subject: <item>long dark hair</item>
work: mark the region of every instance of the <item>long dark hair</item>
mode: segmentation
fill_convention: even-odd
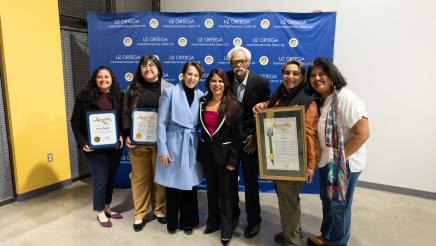
[[[162,68],[158,58],[154,55],[144,55],[140,60],[138,64],[137,69],[134,76],[133,81],[129,87],[128,91],[127,92],[127,98],[128,104],[131,108],[135,104],[137,100],[142,94],[144,89],[142,85],[142,84],[147,83],[143,77],[141,71],[141,66],[147,64],[151,62],[155,64],[158,70],[158,80],[161,80],[162,76]]]
[[[332,82],[334,87],[339,91],[344,87],[348,84],[347,83],[345,79],[338,69],[331,61],[324,57],[317,57],[312,63],[309,67],[307,75],[307,80],[310,81],[311,72],[314,67],[320,67],[325,73]],[[316,92],[312,87],[310,83],[309,82],[310,91],[314,93],[316,93]]]
[[[228,126],[232,126],[238,112],[238,105],[239,103],[236,98],[231,91],[231,88],[229,80],[224,70],[220,69],[212,69],[209,74],[205,82],[205,85],[207,89],[207,92],[205,96],[206,103],[204,104],[208,105],[213,96],[213,94],[210,88],[210,81],[214,75],[218,75],[222,80],[224,84],[224,89],[223,94],[219,108],[219,113],[225,115],[226,119],[226,123]]]
[[[110,99],[114,99],[115,98],[120,99],[122,94],[120,89],[119,84],[115,75],[111,69],[111,68],[105,66],[101,66],[96,69],[93,72],[90,78],[87,86],[87,90],[90,91],[93,96],[93,98],[97,99],[97,98],[100,93],[100,92],[96,84],[96,78],[98,74],[101,70],[106,70],[110,73],[112,81],[109,92],[108,94]]]

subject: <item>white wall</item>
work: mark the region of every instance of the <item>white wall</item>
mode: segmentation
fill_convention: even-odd
[[[367,103],[371,128],[371,136],[368,142],[368,160],[367,167],[360,179],[364,181],[431,192],[436,192],[436,47],[436,1],[424,0],[420,1],[408,0],[368,0],[364,1],[350,0],[296,0],[280,1],[246,0],[233,1],[191,0],[176,1],[172,0],[161,0],[161,11],[168,12],[217,11],[234,12],[273,11],[282,12],[310,12],[317,10],[337,12],[337,21],[335,47],[335,63],[346,77],[350,88],[362,97]]]

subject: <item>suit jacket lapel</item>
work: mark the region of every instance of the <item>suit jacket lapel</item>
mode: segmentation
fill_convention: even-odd
[[[225,115],[221,113],[220,112],[218,117],[217,124],[217,125],[215,130],[213,134],[211,135],[214,136],[218,131],[219,133],[219,131],[225,122]]]
[[[171,104],[171,120],[183,126],[187,127],[191,127],[193,124],[193,118],[191,109],[189,106],[183,87],[181,83],[178,83],[174,88],[172,93]]]
[[[252,75],[253,74],[249,73],[247,78],[247,82],[246,84],[244,93],[242,103],[244,105],[248,104],[247,103],[248,98],[251,93],[252,90],[254,86],[254,82],[252,80]]]
[[[216,128],[213,134],[210,134],[210,133],[204,121],[205,118],[206,104],[202,102],[200,104],[200,121],[203,128],[209,136],[210,137],[212,137],[218,132],[225,122],[225,115],[220,113],[219,113],[218,117],[217,124]]]

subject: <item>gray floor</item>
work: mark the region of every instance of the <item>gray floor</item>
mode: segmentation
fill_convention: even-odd
[[[114,227],[110,228],[103,228],[98,225],[92,208],[90,180],[75,182],[72,186],[25,201],[11,203],[0,207],[0,245],[163,245],[220,245],[219,234],[202,235],[204,228],[207,212],[207,205],[205,199],[205,192],[199,192],[200,213],[201,227],[194,230],[194,235],[188,236],[179,231],[174,235],[167,234],[166,227],[161,225],[156,221],[150,221],[140,233],[132,231],[133,213],[130,190],[115,190],[113,206],[116,210],[122,212],[125,218],[121,220],[113,220]],[[353,214],[352,233],[349,245],[436,245],[435,235],[436,231],[436,201],[361,188],[357,188],[353,208]],[[241,233],[246,221],[241,220],[230,245],[275,245],[272,238],[274,234],[280,230],[276,194],[262,193],[261,197],[263,221],[260,234],[252,239],[245,239]],[[303,194],[301,199],[303,212],[302,223],[305,240],[308,235],[318,234],[321,217],[321,208],[320,201],[317,195],[307,195]],[[241,192],[241,210],[244,206],[244,196]]]

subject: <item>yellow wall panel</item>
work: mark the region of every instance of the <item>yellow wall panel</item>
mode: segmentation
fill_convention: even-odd
[[[0,0],[0,19],[3,68],[5,83],[4,93],[6,97],[9,128],[10,133],[16,190],[18,195],[53,184],[70,179],[70,167],[63,76],[58,0],[24,1]],[[54,161],[48,164],[47,153],[53,153]]]

